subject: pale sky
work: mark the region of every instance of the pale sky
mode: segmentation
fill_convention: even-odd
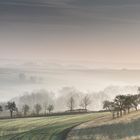
[[[140,1],[138,0],[78,0],[39,0],[41,1],[33,0],[0,0],[0,58],[21,59],[38,59],[68,61],[77,61],[81,63],[86,62],[92,62],[113,63],[123,63],[121,68],[125,68],[124,63],[132,65],[139,65],[140,55],[139,56],[140,48],[140,43],[139,39],[140,29]]]
[[[140,85],[139,74],[140,76],[140,71],[130,70],[131,69],[140,69],[140,0],[0,0],[0,93],[2,100],[6,100],[18,95],[20,95],[27,91],[31,92],[31,91],[39,89],[54,90],[58,90],[65,86],[73,86],[84,91],[90,90],[91,91],[95,90],[96,91],[102,90],[108,86],[113,85],[118,85],[122,86],[127,85]],[[107,69],[122,69],[119,71],[104,70]],[[103,69],[98,71],[92,69]],[[24,79],[20,79],[23,75]],[[126,69],[130,69],[127,72]]]

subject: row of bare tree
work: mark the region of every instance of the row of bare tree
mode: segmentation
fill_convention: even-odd
[[[103,102],[103,109],[105,109],[111,112],[112,112],[113,119],[114,117],[115,119],[115,113],[117,118],[118,117],[120,116],[121,117],[124,113],[124,116],[127,112],[130,113],[130,109],[134,109],[133,108],[137,111],[138,110],[138,106],[140,103],[140,94],[135,94],[137,95],[117,95],[114,99],[113,101],[109,101],[107,100]],[[140,88],[138,88],[138,91],[140,91]]]
[[[81,98],[80,101],[79,105],[83,110],[87,111],[87,107],[91,104],[91,100],[89,95],[87,94]],[[75,110],[76,104],[76,100],[73,96],[69,96],[71,97],[67,100],[67,106],[69,110],[70,112],[71,110],[71,112]]]

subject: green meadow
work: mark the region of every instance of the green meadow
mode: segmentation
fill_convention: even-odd
[[[91,113],[93,114],[73,115],[56,116],[46,117],[27,118],[11,119],[0,120],[0,140],[62,140],[66,139],[67,133],[74,127],[80,124],[85,122],[95,120],[93,119],[99,118],[107,114],[105,113]]]
[[[73,115],[54,116],[46,117],[23,118],[13,119],[6,119],[0,120],[0,140],[140,140],[140,111],[136,112],[135,110],[128,115],[124,115],[123,117],[112,119],[111,113],[97,113]]]

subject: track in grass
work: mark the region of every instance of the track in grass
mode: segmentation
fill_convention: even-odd
[[[92,121],[84,123],[78,126],[71,130],[68,134],[67,140],[140,140],[140,111],[133,111],[135,112],[130,112],[132,113],[128,115],[124,115],[123,117],[115,119],[112,119],[111,116],[105,116],[97,118],[96,118]]]
[[[90,121],[103,116],[107,114],[105,113],[94,113],[92,114],[75,115],[59,116],[50,117],[32,118],[13,119],[4,120],[0,120],[0,140],[61,140],[65,138],[68,131],[70,131],[71,128],[82,123],[87,122],[85,121]]]

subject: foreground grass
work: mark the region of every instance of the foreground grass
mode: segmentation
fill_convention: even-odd
[[[16,119],[0,120],[0,140],[64,140],[68,131],[73,127],[81,123],[88,121],[94,120],[95,118],[99,118],[107,114],[105,113],[95,113],[91,114],[77,115],[59,116],[48,117],[32,118],[26,118]]]
[[[113,120],[108,117],[105,117],[101,119],[95,119],[94,121],[83,124],[79,126],[78,126],[71,131],[68,135],[68,136],[67,140],[140,140],[140,112],[131,112],[131,114],[124,116],[121,118]]]

